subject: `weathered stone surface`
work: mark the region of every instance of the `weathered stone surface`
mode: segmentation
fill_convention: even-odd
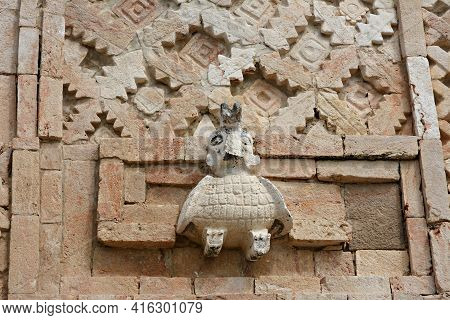
[[[197,299],[204,300],[276,300],[278,299],[277,295],[273,294],[216,294],[218,295],[213,295],[203,296],[197,297]]]
[[[79,160],[81,161],[98,160],[99,156],[99,148],[97,144],[84,144],[80,145],[63,145],[63,156],[64,160]]]
[[[18,61],[18,65],[17,72],[20,74],[30,74],[34,75],[38,74],[39,43],[39,30],[35,28],[21,27],[19,33]]]
[[[10,228],[10,214],[7,209],[0,207],[0,232],[3,231],[9,230]]]
[[[40,165],[41,169],[54,170],[62,170],[62,145],[57,142],[53,143],[42,143],[40,146]]]
[[[55,223],[62,222],[63,201],[62,188],[62,171],[55,171],[43,171],[41,175],[41,209],[40,214],[41,222],[46,223]]]
[[[387,250],[358,250],[355,255],[356,267],[356,274],[359,276],[368,276],[372,275],[381,276],[394,276],[398,275],[401,276],[409,274],[409,257],[407,251]]]
[[[360,276],[348,276],[336,277],[330,276],[332,277],[326,277],[321,280],[322,293],[346,293],[350,295],[389,295],[390,297],[391,291],[389,282],[389,278],[385,277],[373,276],[368,277]]]
[[[169,165],[166,164],[162,165],[153,165],[145,167],[145,179],[147,183],[163,185],[179,185],[192,186],[198,183],[206,175],[205,170],[202,170],[199,166],[186,164],[176,165]]]
[[[264,177],[271,178],[294,179],[309,179],[313,178],[316,174],[316,164],[314,160],[310,159],[262,159],[259,169],[258,174]]]
[[[321,278],[327,276],[350,276],[355,275],[355,271],[353,259],[353,255],[351,252],[333,251],[318,251],[314,253],[315,271],[316,276]]]
[[[350,249],[355,250],[372,249],[379,250],[384,249],[388,250],[405,248],[405,240],[399,188],[397,184],[373,184],[371,185],[346,185],[344,189],[344,195],[346,206],[347,218],[353,229],[352,240],[350,243]]]
[[[184,295],[188,296],[192,294],[191,282],[191,278],[169,278],[147,277],[142,277],[140,284],[140,294],[165,295],[169,296],[175,293],[178,295]]]
[[[40,193],[39,156],[38,152],[22,150],[16,150],[13,154],[12,189],[12,214],[29,215],[39,215]]]
[[[12,142],[12,146],[14,150],[21,150],[38,151],[39,149],[39,138],[37,137],[27,137],[23,138],[14,138]]]
[[[15,76],[10,76],[0,75],[0,98],[2,102],[0,105],[0,112],[2,121],[2,125],[0,127],[0,141],[8,144],[16,135],[16,101]],[[1,31],[1,25],[0,28]]]
[[[61,294],[70,295],[86,294],[117,295],[137,295],[139,290],[138,288],[139,282],[137,277],[121,277],[117,276],[113,277],[82,277],[78,276],[76,277],[61,277]]]
[[[413,112],[415,133],[422,139],[439,139],[440,137],[435,101],[434,99],[428,60],[424,57],[409,57],[406,59],[406,63],[409,79],[411,100],[413,104]]]
[[[39,216],[27,216],[13,215],[11,224],[10,253],[10,267],[8,287],[10,293],[35,293],[37,288],[37,282],[39,266]]]
[[[320,283],[320,278],[312,277],[291,277],[269,276],[263,276],[255,279],[255,294],[276,294],[280,297],[284,299],[291,299],[295,298],[299,294],[310,294],[314,293],[318,294],[321,290]]]
[[[295,300],[347,300],[347,294],[343,294],[335,293],[337,294],[332,293],[316,294],[306,294],[300,293],[295,296]]]
[[[37,75],[18,75],[17,94],[17,137],[37,137],[37,114],[38,110],[37,105]]]
[[[91,275],[92,239],[94,235],[93,230],[93,224],[96,213],[96,206],[95,201],[97,193],[96,171],[96,163],[92,161],[64,161],[63,180],[63,197],[64,201],[63,216],[63,256],[62,254],[63,275]]]
[[[38,283],[38,294],[52,294],[59,295],[61,270],[62,237],[62,224],[41,224],[40,229],[40,257]]]
[[[61,80],[55,79],[45,76],[41,76],[39,84],[39,113],[38,111],[39,122],[38,129],[39,137],[45,139],[61,139],[62,135],[63,107],[62,108],[63,92],[63,84]]]
[[[432,268],[429,239],[428,238],[428,230],[426,220],[423,218],[406,218],[406,227],[408,243],[408,247],[410,259],[411,274],[417,276],[423,276],[431,274]]]
[[[450,223],[446,223],[441,224],[438,228],[430,231],[431,255],[432,255],[433,267],[434,275],[436,283],[436,287],[439,293],[450,291],[450,265],[449,261],[450,243]]]
[[[140,147],[140,157],[141,161],[146,162],[154,162],[173,161],[177,161],[184,160],[184,154],[185,150],[184,145],[184,138],[167,138],[151,139],[145,140],[143,144]]]
[[[399,167],[398,162],[390,161],[362,161],[349,160],[345,161],[317,161],[317,170],[318,180],[322,181],[346,183],[375,183],[394,182],[399,180],[400,176],[398,168]]]
[[[123,160],[132,162],[139,160],[139,154],[138,141],[134,139],[126,138],[103,138],[100,142],[100,158],[118,158]]]
[[[403,206],[404,214],[406,218],[421,218],[425,216],[423,202],[423,198],[422,194],[420,190],[421,182],[421,175],[419,163],[418,161],[401,161],[400,164],[401,186]]]
[[[400,23],[399,31],[400,29],[400,42],[403,58],[407,57],[426,56],[425,35],[423,24],[418,22],[422,20],[421,6],[422,2],[421,0],[401,0],[397,2],[397,9]]]
[[[418,145],[416,137],[394,136],[390,137],[374,136],[346,136],[344,140],[345,148],[345,156],[352,158],[381,159],[414,159],[418,154]]]
[[[159,250],[146,250],[124,249],[112,248],[97,246],[94,251],[93,258],[93,264],[92,271],[94,276],[161,276],[169,276],[168,270],[163,256]]]
[[[199,296],[215,295],[222,294],[253,294],[254,290],[254,278],[239,277],[241,278],[233,277],[229,277],[227,278],[197,278],[194,280],[195,294]]]
[[[98,224],[97,233],[98,240],[102,243],[109,246],[131,248],[169,248],[174,246],[176,236],[174,225],[170,225],[155,223],[128,223],[124,222],[118,223],[110,221],[103,221]]]
[[[39,9],[38,8],[38,1],[36,0],[23,0],[25,1],[20,1],[20,17],[19,24],[22,28],[22,26],[31,27],[37,27],[37,21]]]
[[[422,294],[425,295],[431,295],[436,293],[436,290],[434,280],[432,276],[417,277],[415,276],[399,276],[390,278],[391,288],[393,294],[397,294],[401,293],[403,294],[418,295]]]
[[[141,202],[141,203],[145,201],[146,193],[146,187],[145,174],[143,169],[138,167],[125,167],[124,176],[124,198],[125,202],[130,203],[137,203]]]
[[[366,294],[362,293],[360,294],[349,294],[348,296],[348,300],[391,300],[391,294],[386,293],[378,294]]]
[[[6,237],[0,237],[0,272],[3,272],[7,270],[8,269],[9,261],[9,242]]]
[[[98,200],[97,211],[98,209],[98,221],[120,221],[121,213],[124,201],[124,165],[122,161],[117,159],[102,159],[100,163],[99,176],[100,176]]]
[[[340,187],[336,185],[312,183],[288,182],[281,182],[276,181],[275,184],[285,198],[286,204],[293,217],[294,226],[289,235],[290,241],[293,245],[300,246],[323,246],[337,244],[348,241],[351,229],[345,221],[345,209]]]
[[[12,74],[16,73],[17,67],[18,46],[19,40],[19,16],[18,11],[14,10],[11,8],[6,7],[5,9],[0,12],[0,42],[2,49],[0,52],[0,73]]]
[[[55,78],[62,78],[63,51],[65,30],[65,21],[64,16],[52,14],[44,11],[42,21],[42,29],[45,31],[42,33],[41,56],[40,73],[44,76],[49,76]]]
[[[154,223],[156,224],[175,225],[179,214],[180,208],[177,204],[164,204],[166,205],[148,203],[142,204],[124,204],[123,211],[121,217],[123,222],[130,223]]]
[[[0,207],[5,207],[9,206],[10,197],[9,186],[3,180],[0,175]]]
[[[420,164],[422,172],[422,187],[425,203],[425,209],[427,221],[429,223],[435,223],[441,221],[450,221],[450,213],[447,193],[445,172],[441,142],[438,140],[424,140],[420,142]]]

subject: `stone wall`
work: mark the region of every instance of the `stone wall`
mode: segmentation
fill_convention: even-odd
[[[443,299],[450,293],[449,267],[450,219],[448,195],[450,189],[448,109],[449,2],[440,0],[151,0],[0,0],[0,209],[0,297],[7,299],[158,299]],[[219,104],[239,101],[243,109],[243,124],[255,138],[255,153],[263,158],[257,174],[270,179],[282,192],[295,224],[288,236],[272,241],[271,251],[258,262],[248,262],[239,250],[225,250],[216,258],[204,258],[201,248],[175,232],[177,218],[188,193],[209,171],[205,164],[207,136],[218,124]]]

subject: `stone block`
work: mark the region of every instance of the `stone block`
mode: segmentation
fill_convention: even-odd
[[[321,293],[320,278],[314,277],[294,277],[272,276],[263,276],[255,279],[255,294],[275,294],[283,299],[291,299],[295,298],[299,294],[310,294],[314,293],[316,294]]]
[[[35,293],[37,289],[37,283],[39,268],[39,216],[27,216],[13,215],[11,225],[10,252],[10,267],[8,287],[10,293]]]
[[[259,168],[258,175],[268,178],[293,179],[309,179],[313,178],[316,174],[316,164],[314,160],[310,159],[262,159]]]
[[[423,198],[421,190],[420,192],[421,182],[421,177],[420,166],[418,161],[401,161],[400,164],[401,187],[404,215],[407,218],[421,218],[425,216],[423,202]]]
[[[99,241],[107,246],[127,248],[169,248],[174,246],[176,238],[175,227],[174,225],[170,225],[155,223],[148,224],[146,223],[124,223],[126,222],[117,223],[110,221],[103,221],[98,224],[97,235]]]
[[[347,218],[352,227],[352,240],[350,243],[350,250],[363,250],[368,249],[383,250],[405,249],[405,239],[399,187],[397,184],[372,184],[370,185],[346,185],[344,188],[344,195],[346,206]]]
[[[62,170],[62,145],[58,142],[49,142],[47,143],[42,143],[40,146],[40,165],[41,169],[52,170]]]
[[[146,203],[152,204],[171,205],[178,205],[181,207],[184,203],[188,195],[192,189],[188,187],[189,188],[177,186],[159,186],[155,185],[148,188],[147,187]]]
[[[322,293],[346,293],[350,295],[389,295],[390,297],[391,292],[389,280],[390,279],[386,277],[372,276],[365,277],[367,276],[329,276],[331,277],[326,277],[321,280]]]
[[[75,277],[61,277],[61,294],[68,295],[88,294],[89,295],[128,295],[133,296],[138,294],[139,288],[138,289],[139,283],[138,278],[134,277],[122,277],[118,276],[110,277],[82,277],[79,276]]]
[[[0,73],[8,74],[12,74],[16,73],[17,67],[17,63],[19,35],[19,16],[18,12],[7,7],[0,12],[0,46],[2,49],[0,52]],[[9,6],[12,3],[8,3]]]
[[[146,181],[147,183],[165,185],[176,185],[193,186],[197,184],[200,180],[206,176],[205,172],[199,166],[186,164],[173,165],[165,164],[155,165],[147,166],[145,170]]]
[[[431,274],[432,268],[429,240],[428,237],[428,230],[425,218],[406,218],[406,229],[408,242],[408,246],[410,261],[411,274],[417,276],[423,276]]]
[[[6,236],[4,237],[0,237],[0,273],[4,272],[8,269],[9,261],[9,241],[8,241]]]
[[[98,204],[97,208],[98,212],[98,221],[120,221],[120,219],[124,201],[124,165],[122,161],[117,159],[102,159],[100,163],[99,176],[100,176],[98,200]]]
[[[450,223],[445,222],[435,229],[430,231],[431,254],[432,256],[433,268],[437,291],[441,293],[450,291],[450,264],[449,260],[450,252]]]
[[[410,94],[413,107],[414,128],[416,135],[421,139],[427,140],[430,139],[440,139],[438,120],[430,73],[428,60],[424,57],[408,57],[406,60],[406,64],[410,86]]]
[[[407,251],[389,250],[358,250],[355,255],[356,267],[356,276],[369,276],[373,275],[378,276],[401,276],[409,274],[409,257]]]
[[[185,140],[182,138],[175,137],[177,138],[165,138],[145,139],[141,145],[139,150],[140,160],[144,162],[156,162],[179,161],[184,160],[185,152]]]
[[[168,225],[176,225],[180,209],[179,205],[155,205],[148,203],[143,204],[128,204],[124,205],[122,215],[121,217],[123,222],[130,223],[156,223]]]
[[[228,277],[226,278],[195,278],[194,282],[195,292],[197,296],[219,295],[228,294],[254,294],[254,279],[246,277]]]
[[[420,163],[422,175],[422,187],[425,203],[425,211],[428,224],[443,221],[450,221],[450,215],[447,186],[444,163],[444,158],[441,143],[439,140],[424,140],[420,142]]]
[[[355,271],[353,259],[353,255],[351,252],[335,251],[318,251],[314,253],[315,271],[315,275],[320,278],[327,276],[350,276],[355,275]]]
[[[38,151],[39,149],[39,138],[37,137],[26,137],[22,138],[14,138],[12,142],[12,146],[14,150],[23,150]]]
[[[94,276],[137,276],[164,277],[169,275],[164,258],[160,250],[146,250],[124,249],[97,246],[94,251],[92,272]]]
[[[41,224],[40,231],[40,257],[38,283],[38,294],[51,294],[58,295],[59,293],[61,270],[62,237],[62,224]]]
[[[18,74],[26,74],[37,75],[38,73],[39,44],[39,37],[40,33],[39,29],[27,27],[20,27],[19,36],[18,59],[18,66],[17,70]]]
[[[394,182],[400,180],[399,167],[398,162],[392,161],[366,161],[349,160],[345,161],[317,161],[317,170],[318,180],[322,181],[346,183],[377,183]]]
[[[43,171],[41,175],[41,205],[40,218],[42,223],[57,223],[62,222],[63,203],[62,186],[62,171],[51,171]]]
[[[391,300],[392,298],[390,293],[378,294],[367,294],[361,293],[363,294],[349,294],[348,296],[348,300]]]
[[[5,207],[9,206],[10,195],[9,194],[9,187],[3,180],[0,175],[0,207]]]
[[[146,193],[146,187],[145,174],[143,169],[138,167],[130,167],[126,166],[124,173],[124,199],[126,203],[141,203],[145,201]]]
[[[188,296],[192,294],[191,278],[183,278],[179,277],[171,278],[145,277],[142,277],[140,284],[140,294],[164,295],[169,296],[175,294]]]
[[[419,23],[422,19],[422,12],[421,10],[422,0],[399,0],[397,3],[397,9],[399,20],[399,28],[400,44],[403,58],[421,56],[426,56],[426,44],[423,23]]]
[[[96,180],[97,170],[95,161],[64,161],[63,180],[63,197],[64,201],[63,216],[63,251],[62,262],[64,275],[91,275],[92,241],[94,235],[93,223],[96,212],[97,184]]]
[[[100,158],[118,158],[125,161],[130,162],[139,162],[139,141],[131,138],[102,138],[100,141],[100,148],[99,150]]]
[[[336,293],[336,294],[331,293],[319,294],[306,294],[300,293],[295,296],[295,300],[347,300],[347,294],[340,294]]]
[[[16,135],[16,83],[15,76],[0,75],[0,101],[3,103],[0,103],[0,120],[2,124],[0,127],[0,143],[3,142],[8,145]],[[2,39],[1,36],[1,21],[0,24],[0,39]],[[0,12],[0,22],[1,20],[1,16],[4,11]],[[0,52],[0,57],[1,59],[2,52]]]
[[[425,276],[421,277],[413,276],[398,276],[390,278],[391,288],[393,294],[397,294],[420,295],[431,295],[436,293],[436,290],[434,280],[432,276]]]
[[[185,140],[185,161],[194,162],[202,162],[206,160],[207,150],[207,139],[204,137],[198,137],[194,136],[192,137],[186,137]]]
[[[29,215],[39,215],[40,195],[40,181],[39,158],[39,152],[21,150],[16,150],[13,154],[12,185],[12,214]]]
[[[414,159],[418,154],[418,143],[416,137],[402,136],[349,136],[345,136],[344,142],[345,148],[345,157],[349,158],[366,159],[384,159],[382,160],[390,159],[394,160],[403,159]]]
[[[10,229],[10,214],[8,210],[1,207],[0,208],[0,234],[1,236],[1,231],[6,231]]]
[[[37,104],[37,75],[18,75],[17,92],[17,137],[23,138],[24,137],[37,137],[37,115],[38,111]]]
[[[39,92],[38,133],[40,138],[47,139],[61,139],[62,137],[63,108],[62,104],[63,96],[63,81],[44,76],[40,76]]]
[[[65,7],[67,0],[45,0],[43,4],[43,9],[44,11],[59,15],[64,15]]]
[[[199,300],[277,300],[277,295],[273,294],[219,294],[217,295],[202,296],[196,298]]]
[[[345,209],[340,187],[336,185],[315,183],[287,182],[275,181],[274,183],[283,195],[287,206],[293,217],[294,226],[289,235],[290,243],[296,246],[321,246],[334,245],[346,242],[350,239],[350,228],[345,221]]]
[[[63,51],[65,31],[65,20],[63,15],[56,15],[43,11],[42,27],[44,31],[42,34],[41,57],[41,62],[40,69],[41,75],[56,78],[61,78],[62,76]]]
[[[20,16],[19,24],[22,28],[24,26],[27,27],[37,27],[37,20],[39,11],[38,4],[38,0],[21,0],[20,3],[20,13],[19,18]]]
[[[264,158],[293,157],[291,158],[302,157],[308,158],[317,157],[343,157],[343,148],[342,137],[335,135],[325,135],[318,137],[312,134],[306,135],[263,135],[255,138],[255,149],[257,154]]]
[[[97,144],[83,144],[81,145],[63,145],[63,159],[66,160],[92,161],[99,160],[99,148]]]

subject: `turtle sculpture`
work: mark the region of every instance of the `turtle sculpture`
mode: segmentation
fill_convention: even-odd
[[[276,187],[267,179],[253,175],[250,168],[260,163],[260,157],[253,154],[253,140],[251,136],[246,130],[241,128],[241,106],[236,102],[231,110],[225,103],[221,105],[220,127],[209,136],[206,164],[212,168],[212,174],[203,178],[191,192],[184,203],[177,225],[177,233],[185,235],[191,240],[204,246],[204,255],[211,257],[217,256],[223,248],[241,248],[245,253],[248,260],[253,261],[257,260],[269,251],[271,237],[279,237],[288,233],[292,227],[292,218],[285,204],[283,197]]]

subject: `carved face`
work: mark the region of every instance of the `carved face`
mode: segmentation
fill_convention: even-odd
[[[205,255],[210,257],[214,257],[218,255],[220,253],[224,239],[225,233],[226,231],[223,229],[208,229],[204,231],[204,235],[203,235],[205,243],[204,252]]]
[[[247,259],[251,261],[255,261],[259,259],[259,258],[267,253],[270,249],[270,242],[271,234],[266,232],[262,232],[254,231],[249,233],[249,237],[253,237],[250,242],[251,244],[250,250],[247,251]]]

